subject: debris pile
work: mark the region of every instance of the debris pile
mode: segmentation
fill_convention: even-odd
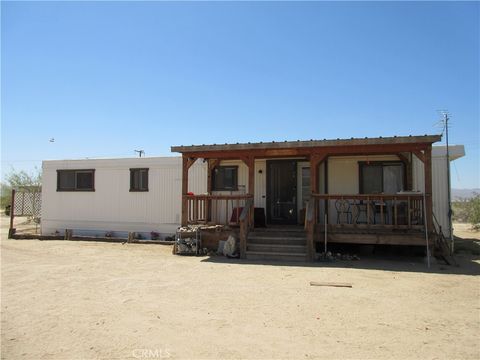
[[[355,254],[352,255],[350,254],[333,253],[329,251],[325,252],[327,253],[323,252],[317,255],[317,260],[327,262],[344,260],[343,261],[352,261],[360,260],[360,258]]]
[[[213,250],[207,249],[209,248],[203,247],[205,248],[199,249],[199,255],[210,256],[214,256],[218,254]]]
[[[184,232],[194,232],[198,230],[214,230],[219,231],[225,228],[225,226],[223,225],[216,225],[190,224],[192,225],[182,226],[177,229],[177,232],[183,233]]]
[[[176,242],[177,249],[177,253],[184,254],[196,254],[197,252],[197,239],[188,237],[189,238],[178,238]]]

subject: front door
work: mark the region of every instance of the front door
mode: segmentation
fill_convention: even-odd
[[[272,161],[267,161],[267,222],[273,224],[297,224],[297,162],[292,160],[274,160]]]

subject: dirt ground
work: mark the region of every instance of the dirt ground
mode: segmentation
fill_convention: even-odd
[[[313,358],[332,359],[344,358],[381,359],[480,359],[480,353],[480,258],[459,254],[460,267],[456,268],[439,264],[427,269],[421,258],[367,259],[356,261],[309,265],[267,264],[203,257],[184,257],[172,255],[170,246],[62,241],[6,240],[3,226],[1,244],[1,359],[233,359]],[[315,287],[308,285],[310,281],[352,282],[353,288]]]
[[[471,224],[463,223],[454,223],[453,225],[454,231],[454,235],[460,238],[466,239],[479,240],[480,242],[480,231],[472,229],[472,225]]]

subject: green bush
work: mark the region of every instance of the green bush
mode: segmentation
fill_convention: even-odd
[[[475,226],[476,225],[480,224],[480,195],[477,194],[474,198],[470,199],[468,203],[468,221]]]
[[[465,199],[461,201],[457,201],[452,203],[453,217],[453,221],[464,223],[470,223],[476,227],[480,227],[480,194],[475,194],[473,198]]]

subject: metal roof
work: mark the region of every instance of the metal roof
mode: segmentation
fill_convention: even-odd
[[[411,136],[399,136],[387,137],[339,139],[307,140],[287,141],[279,142],[273,141],[271,142],[241,143],[201,145],[179,146],[172,146],[170,151],[183,153],[203,151],[221,151],[238,150],[261,149],[280,149],[299,148],[320,147],[343,146],[366,145],[402,144],[429,143],[431,144],[441,140],[441,135],[431,135]]]

